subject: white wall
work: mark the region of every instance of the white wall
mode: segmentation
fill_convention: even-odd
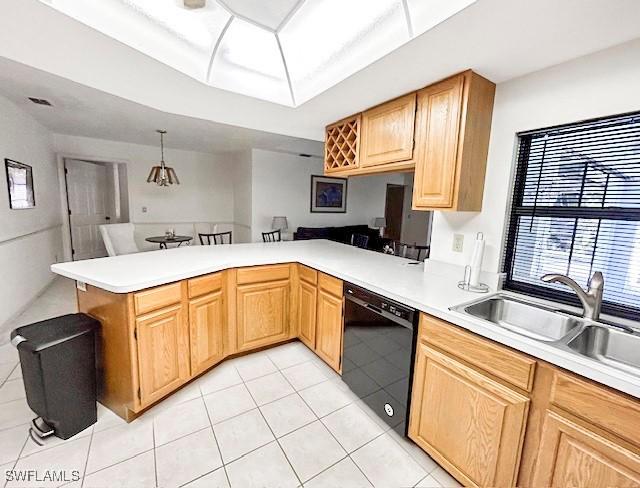
[[[0,282],[0,325],[16,315],[47,286],[53,277],[48,267],[62,254],[60,199],[56,160],[49,132],[18,107],[0,96],[0,160],[2,175],[0,179],[0,268],[2,275]],[[4,164],[6,157],[32,166],[36,207],[32,209],[10,210],[8,200],[8,192]]]
[[[252,234],[254,242],[261,240],[261,232],[271,230],[272,216],[287,216],[289,225],[289,233],[293,233],[299,226],[312,227],[349,225],[354,224],[367,224],[371,226],[374,218],[384,216],[386,191],[386,183],[403,184],[403,174],[356,177],[349,178],[347,192],[347,212],[339,214],[310,213],[310,175],[323,175],[323,161],[319,158],[307,158],[294,155],[262,150],[252,150]]]
[[[245,151],[233,154],[233,212],[236,232],[233,236],[235,243],[251,242],[252,208],[252,156],[251,151]]]
[[[540,128],[592,118],[640,110],[640,40],[587,56],[498,85],[496,93],[482,213],[457,213],[435,212],[432,231],[431,258],[459,264],[467,264],[473,247],[472,242],[477,232],[483,231],[488,244],[483,266],[486,271],[496,272],[501,271],[500,266],[507,211],[512,188],[517,132]],[[464,253],[456,253],[451,250],[453,233],[465,234]]]
[[[219,222],[232,225],[234,210],[233,181],[233,155],[217,155],[172,149],[165,147],[165,159],[168,165],[174,167],[181,184],[162,188],[145,181],[152,166],[158,164],[160,157],[160,147],[142,145],[97,139],[55,134],[54,145],[57,153],[78,158],[100,159],[112,162],[122,162],[126,163],[129,215],[130,221],[136,224],[140,235],[136,237],[141,248],[156,248],[144,241],[144,236],[162,234],[168,228],[174,228],[178,234],[184,228],[193,233],[193,225],[176,225],[182,223],[205,222]],[[200,230],[210,232],[209,227]],[[170,133],[165,139],[170,141]],[[143,212],[145,206],[147,211]]]

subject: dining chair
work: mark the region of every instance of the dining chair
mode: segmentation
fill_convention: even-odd
[[[134,239],[134,233],[135,227],[133,223],[120,223],[118,224],[110,224],[100,225],[99,228],[105,247],[109,256],[114,256],[141,252]]]
[[[430,246],[426,246],[414,244],[410,244],[398,242],[396,245],[396,255],[417,261],[423,261],[429,257],[430,250]]]
[[[226,231],[228,232],[214,233],[198,233],[199,240],[201,245],[207,245],[232,244],[232,231]],[[225,237],[228,237],[227,241],[225,243]],[[206,239],[206,244],[204,243]]]
[[[282,240],[281,237],[281,231],[282,230],[278,229],[270,232],[262,232],[263,243],[264,242],[279,242]]]
[[[351,245],[360,248],[367,249],[368,244],[369,240],[369,236],[362,234],[353,233],[351,239]]]

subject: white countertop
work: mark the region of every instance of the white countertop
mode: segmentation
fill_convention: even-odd
[[[416,265],[409,260],[324,240],[242,244],[211,246],[192,246],[105,258],[55,264],[50,267],[54,273],[116,293],[127,293],[196,276],[236,267],[293,262],[301,263],[462,327],[470,331],[634,396],[640,399],[640,377],[619,370],[585,357],[557,349],[551,345],[520,335],[483,320],[448,309],[453,306],[478,299],[481,295],[461,290],[456,286],[463,272],[461,267],[428,260],[426,273],[422,264]]]

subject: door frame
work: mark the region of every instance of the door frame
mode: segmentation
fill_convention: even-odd
[[[404,205],[404,197],[407,190],[407,186],[403,184],[393,183],[387,183],[385,189],[385,219],[387,215],[388,201],[388,193],[390,187],[398,188],[402,188],[403,193],[403,197],[401,201],[400,215],[399,230],[399,234],[398,240],[401,240],[402,234],[402,229],[404,221],[404,216],[405,212]],[[385,234],[388,227],[388,221],[385,227]]]
[[[58,180],[60,191],[61,219],[62,225],[62,234],[63,256],[65,262],[73,260],[72,248],[71,229],[69,215],[69,209],[65,163],[65,159],[71,159],[97,163],[124,165],[127,167],[130,161],[126,159],[122,159],[110,157],[90,156],[74,153],[63,153],[56,153],[58,174]],[[130,207],[129,209],[129,215],[126,215],[126,221],[130,221]]]

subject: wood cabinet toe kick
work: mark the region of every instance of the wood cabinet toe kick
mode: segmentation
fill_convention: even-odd
[[[339,372],[342,354],[342,281],[338,279],[296,263],[230,269],[126,294],[113,293],[88,285],[85,290],[77,290],[78,309],[101,321],[97,352],[98,398],[101,403],[126,420],[131,421],[151,406],[226,359],[298,339]]]

